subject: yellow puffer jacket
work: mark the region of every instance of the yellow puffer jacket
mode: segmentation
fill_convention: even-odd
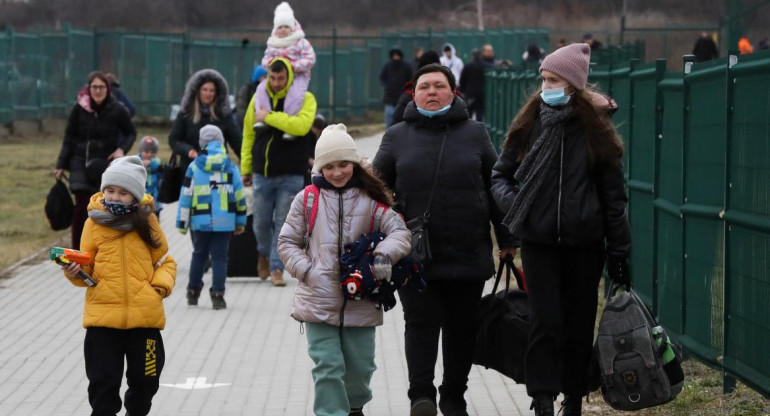
[[[153,235],[162,245],[157,249],[153,249],[142,240],[136,231],[125,232],[102,225],[89,218],[85,224],[81,239],[81,250],[90,253],[94,264],[86,265],[82,268],[97,281],[97,285],[87,289],[84,311],[83,323],[84,327],[105,327],[121,329],[140,328],[154,328],[163,329],[165,325],[165,316],[162,302],[163,298],[154,288],[159,288],[166,296],[170,295],[175,283],[176,271],[176,262],[168,253],[167,241],[156,216],[149,215],[150,224]],[[87,209],[106,211],[102,204],[103,194],[100,192],[93,195]],[[154,201],[150,195],[145,194],[140,205],[153,207]],[[81,279],[69,279],[75,286],[85,286]]]

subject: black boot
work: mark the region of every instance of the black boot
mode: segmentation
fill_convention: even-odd
[[[226,307],[226,303],[223,296],[223,292],[211,292],[210,294],[212,302],[212,306],[214,310],[218,310],[227,308]]]
[[[534,409],[536,416],[554,416],[554,397],[550,394],[537,394],[533,399],[530,409]]]
[[[187,292],[187,301],[188,305],[190,305],[194,306],[198,304],[198,299],[200,295],[201,291],[202,290],[198,290],[188,289]]]
[[[575,396],[565,395],[564,399],[561,403],[561,409],[559,415],[562,416],[582,416],[582,396]]]
[[[364,414],[362,410],[362,408],[351,408],[350,411],[349,416],[364,416]]]

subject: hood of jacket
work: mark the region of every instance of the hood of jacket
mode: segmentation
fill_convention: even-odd
[[[456,96],[454,99],[448,112],[438,117],[430,118],[423,115],[418,112],[414,99],[408,103],[404,112],[404,120],[408,123],[412,123],[430,128],[442,128],[447,125],[469,119],[469,116],[466,105],[463,99]]]
[[[220,142],[212,142],[207,145],[205,153],[203,152],[197,156],[194,162],[198,168],[206,172],[226,171],[230,164],[231,163],[224,148]]]
[[[456,49],[453,45],[453,44],[446,42],[448,43],[443,44],[441,50],[441,55],[439,56],[446,58],[444,54],[444,49],[448,46],[451,50],[451,57],[448,59],[455,59],[456,57]]]
[[[269,81],[266,89],[273,103],[274,108],[277,102],[277,101],[285,97],[289,89],[293,82],[294,78],[294,72],[291,63],[287,58],[280,57],[274,59],[271,63],[277,60],[283,61],[287,68],[288,76],[286,86],[281,90],[277,92],[273,92],[269,86]]]
[[[191,114],[193,110],[193,106],[200,87],[207,82],[213,82],[216,88],[216,96],[212,105],[216,110],[217,116],[226,117],[231,114],[228,97],[228,86],[226,81],[222,75],[217,71],[212,69],[203,69],[193,74],[187,82],[181,102],[181,107],[180,111],[187,114]]]

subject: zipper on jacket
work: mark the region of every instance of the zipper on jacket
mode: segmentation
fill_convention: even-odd
[[[340,261],[342,253],[343,227],[343,191],[339,190],[338,191],[339,202],[338,207],[339,207],[338,212],[338,267],[340,267],[340,274],[341,272],[341,266]],[[342,295],[344,296],[343,303],[342,307],[340,311],[340,332],[344,325],[344,314],[347,303],[347,295]]]
[[[561,210],[562,189],[563,173],[563,163],[564,159],[563,155],[564,151],[564,136],[562,133],[561,142],[560,162],[559,181],[559,187],[557,209],[557,244],[561,244],[561,232],[560,228]]]
[[[125,262],[126,258],[125,247],[125,241],[126,233],[119,239],[121,240],[122,258],[122,263],[124,290],[124,318],[123,329],[127,329],[128,313],[129,306],[128,303],[128,288],[126,272],[126,266]]]
[[[273,134],[271,134],[271,137],[266,146],[265,154],[264,173],[264,177],[267,178],[268,176],[268,170],[269,160],[268,158],[270,147],[274,139]]]

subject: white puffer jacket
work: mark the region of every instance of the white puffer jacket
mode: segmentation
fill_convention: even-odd
[[[339,282],[339,241],[340,193],[334,190],[321,189],[314,228],[306,251],[303,246],[306,227],[304,212],[304,190],[297,194],[278,238],[278,253],[288,272],[298,280],[291,317],[301,322],[323,323],[338,326],[344,302]],[[349,188],[342,192],[342,212],[343,218],[342,245],[358,240],[362,234],[370,232],[376,202],[359,188]],[[393,209],[387,209],[380,222],[380,231],[388,237],[375,248],[375,254],[388,256],[394,265],[411,250],[411,234],[398,214]],[[383,312],[375,308],[374,303],[367,300],[349,300],[344,309],[344,327],[365,327],[381,325],[383,321]]]

